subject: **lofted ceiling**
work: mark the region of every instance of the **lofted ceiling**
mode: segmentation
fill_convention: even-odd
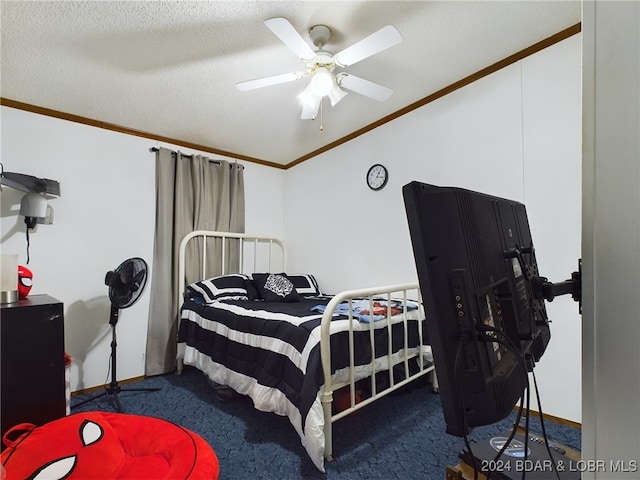
[[[277,166],[292,165],[426,98],[473,74],[580,22],[581,5],[578,0],[558,1],[246,1],[1,1],[1,96],[4,105],[46,109],[99,122],[148,137]],[[320,24],[331,27],[331,36],[325,48],[335,54],[386,25],[394,25],[404,38],[401,43],[349,67],[348,72],[395,90],[384,103],[351,92],[334,107],[324,103],[321,120],[301,120],[297,95],[307,86],[308,78],[245,92],[237,90],[236,82],[301,70],[304,65],[264,24],[265,19],[284,16],[310,44],[308,28]]]

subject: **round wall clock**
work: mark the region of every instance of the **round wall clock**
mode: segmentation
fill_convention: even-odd
[[[369,169],[367,173],[366,180],[367,184],[372,190],[376,191],[380,190],[386,186],[388,179],[388,172],[385,166],[378,164],[373,164]]]

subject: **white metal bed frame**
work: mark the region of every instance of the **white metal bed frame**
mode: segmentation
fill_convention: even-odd
[[[324,432],[325,440],[324,457],[328,460],[332,460],[332,423],[404,386],[419,377],[432,372],[433,389],[437,389],[437,380],[433,365],[426,362],[422,351],[412,354],[407,346],[408,326],[406,315],[408,308],[408,292],[415,291],[419,293],[419,286],[416,282],[378,287],[344,291],[334,296],[327,306],[322,318],[320,348],[324,379],[321,396],[324,418]],[[370,377],[372,396],[363,400],[356,402],[356,380],[354,375],[353,326],[359,321],[353,317],[352,303],[354,299],[368,299],[372,307],[374,297],[378,299],[393,299],[402,301],[403,317],[404,349],[395,355],[394,368],[402,364],[404,376],[402,381],[395,381],[393,369],[378,369],[374,358],[370,365],[372,373]],[[179,250],[179,284],[177,304],[180,310],[185,289],[185,268],[187,244],[194,239],[203,239],[203,259],[207,256],[206,238],[222,238],[222,274],[232,273],[255,273],[258,265],[259,247],[267,248],[267,264],[260,271],[286,271],[286,254],[284,244],[280,239],[237,233],[197,230],[187,234],[182,240]],[[349,332],[349,351],[350,364],[348,380],[336,383],[332,377],[331,371],[330,330],[332,318],[337,307],[343,302],[348,302]],[[239,242],[239,272],[225,272],[228,240]],[[348,385],[350,402],[349,407],[337,413],[332,413],[333,392]],[[388,385],[378,390],[376,374],[384,371],[388,372]],[[245,250],[252,245],[253,269],[247,272],[245,262]],[[391,333],[391,309],[389,305],[385,319],[376,321],[377,326],[384,320],[389,337]],[[184,349],[178,348],[178,373],[182,372]],[[273,265],[274,247],[280,250],[281,262],[279,266]],[[369,322],[369,327],[371,346],[373,350],[374,332],[374,322]],[[202,260],[201,279],[207,279],[206,262]],[[409,361],[415,358],[418,370],[411,373]],[[420,345],[423,346],[422,322],[418,322]],[[391,358],[391,342],[389,342],[389,354],[387,358]]]

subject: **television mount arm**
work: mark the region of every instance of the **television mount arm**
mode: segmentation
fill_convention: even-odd
[[[579,311],[582,312],[582,264],[580,259],[578,265],[578,271],[571,274],[571,278],[559,283],[552,283],[547,278],[539,276],[531,279],[532,291],[534,298],[546,300],[550,302],[556,297],[562,295],[571,294],[573,300],[579,303]]]

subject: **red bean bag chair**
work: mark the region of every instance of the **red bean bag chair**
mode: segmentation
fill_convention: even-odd
[[[219,470],[218,460],[213,450],[201,437],[185,428],[162,419],[128,414],[100,412],[88,412],[74,414],[35,428],[34,424],[20,424],[9,430],[3,437],[5,448],[1,455],[3,479],[10,480],[39,479],[169,479],[210,480],[218,478]]]

